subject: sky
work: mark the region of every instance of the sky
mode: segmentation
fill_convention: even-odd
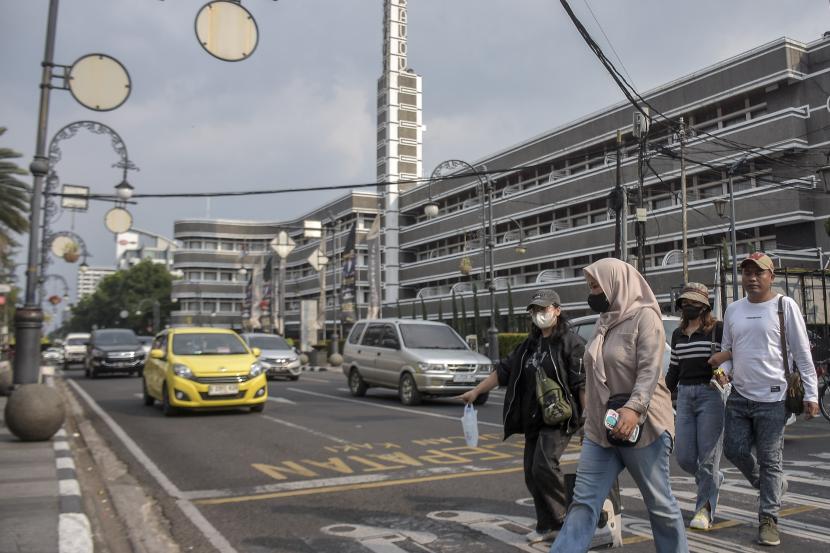
[[[116,111],[96,112],[82,107],[67,91],[52,90],[48,129],[49,139],[63,126],[79,120],[96,120],[119,133],[139,171],[130,171],[128,179],[138,193],[229,191],[367,183],[375,180],[375,91],[382,64],[382,0],[243,0],[260,30],[258,47],[247,60],[231,63],[212,58],[196,41],[193,21],[205,0],[63,0],[58,16],[55,62],[67,66],[88,53],[103,53],[118,59],[131,75],[132,93]],[[446,159],[476,160],[622,100],[622,94],[577,33],[558,0],[408,0],[408,64],[423,77],[424,174]],[[642,92],[783,36],[809,43],[830,29],[829,0],[569,0],[574,11],[606,53]],[[8,128],[0,143],[21,153],[18,164],[27,168],[35,151],[39,86],[48,8],[48,0],[0,0],[0,126]],[[142,200],[130,207],[135,227],[171,237],[175,219],[212,218],[276,221],[295,218],[343,192],[309,192],[235,199]],[[62,158],[55,168],[62,184],[82,184],[96,193],[111,193],[121,179],[121,170],[112,166],[119,159],[106,138],[83,131],[61,143]],[[104,213],[113,206],[94,201],[86,213],[62,213],[52,230],[73,230],[84,239],[95,266],[114,265],[115,238],[103,225]],[[67,277],[74,302],[76,265],[54,258],[50,271]],[[50,282],[50,293],[63,293],[57,282]],[[25,261],[26,236],[23,247],[17,261]]]

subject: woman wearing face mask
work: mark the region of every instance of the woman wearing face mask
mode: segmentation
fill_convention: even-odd
[[[665,337],[658,303],[647,282],[634,267],[618,259],[606,258],[589,265],[584,271],[589,290],[588,305],[600,315],[593,335],[588,342],[584,359],[586,378],[585,436],[578,466],[573,497],[564,525],[551,548],[551,553],[575,553],[587,551],[595,532],[602,505],[613,483],[623,469],[627,469],[637,485],[648,509],[656,551],[660,553],[686,553],[688,548],[682,514],[669,484],[669,457],[673,445],[674,423],[670,395],[663,378],[663,356]],[[614,406],[618,417],[611,430],[606,430],[605,421],[609,404]]]
[[[505,439],[516,432],[525,435],[524,470],[525,482],[534,500],[537,521],[535,530],[525,537],[530,543],[550,540],[561,527],[566,511],[565,483],[559,460],[571,437],[580,428],[580,416],[584,395],[584,373],[582,369],[584,341],[570,330],[566,318],[560,307],[560,298],[554,290],[541,290],[534,293],[527,308],[533,324],[527,339],[496,364],[493,372],[473,389],[458,397],[467,403],[472,403],[480,394],[488,392],[497,386],[507,386],[503,412]],[[555,426],[545,425],[536,395],[536,380],[537,368],[541,368],[548,378],[554,379],[564,391],[571,405],[572,414],[566,421]]]
[[[677,441],[676,454],[678,462],[683,470],[695,476],[697,487],[696,513],[690,522],[689,528],[706,530],[711,527],[719,494],[719,489],[725,476],[719,470],[725,414],[724,394],[710,384],[713,376],[713,367],[708,364],[709,357],[719,350],[724,326],[712,316],[707,287],[699,283],[687,283],[681,292],[676,304],[682,313],[680,326],[673,333],[671,340],[671,362],[665,382],[671,391],[677,390]]]

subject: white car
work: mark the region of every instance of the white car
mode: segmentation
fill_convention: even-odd
[[[296,381],[299,377],[302,370],[299,355],[286,341],[282,336],[263,333],[250,333],[241,335],[250,348],[258,348],[262,351],[258,359],[265,371],[266,378],[281,377]]]

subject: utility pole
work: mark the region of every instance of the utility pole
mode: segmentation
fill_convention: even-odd
[[[638,155],[638,180],[637,201],[635,233],[637,242],[637,268],[641,274],[645,275],[645,236],[646,210],[644,204],[643,184],[644,178],[644,174],[643,167],[650,121],[647,108],[641,108],[643,110],[634,112],[633,135],[637,137],[639,142]]]
[[[687,206],[687,189],[686,178],[685,155],[685,125],[684,118],[681,116],[679,124],[680,157],[681,175],[681,192],[682,214],[682,260],[683,282],[689,283],[688,264],[688,229]]]
[[[615,188],[611,195],[613,208],[616,216],[615,221],[615,246],[614,257],[625,260],[625,244],[622,240],[623,227],[625,226],[625,213],[622,209],[623,202],[622,197],[624,193],[621,186],[621,150],[622,132],[618,130],[616,136],[616,183]]]

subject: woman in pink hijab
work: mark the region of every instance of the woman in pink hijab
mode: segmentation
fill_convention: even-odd
[[[579,461],[573,498],[563,527],[551,548],[551,553],[571,553],[587,551],[595,531],[601,507],[611,487],[623,469],[627,469],[636,483],[647,506],[657,553],[685,553],[688,547],[682,515],[669,483],[669,460],[674,438],[674,424],[670,394],[665,384],[663,369],[665,335],[658,303],[647,282],[634,267],[618,259],[606,258],[583,269],[589,289],[588,306],[600,315],[593,335],[587,344],[584,360],[586,375],[585,437]],[[606,410],[615,408],[619,418],[611,431],[605,427]]]

